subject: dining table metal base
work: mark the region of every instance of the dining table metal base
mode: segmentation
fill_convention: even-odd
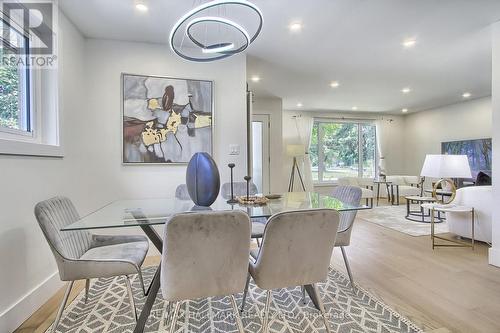
[[[144,332],[144,329],[157,296],[160,288],[160,281],[161,263],[157,269],[150,284],[147,294],[146,300],[139,317],[137,320],[136,325],[134,329],[134,333],[140,333]],[[143,231],[160,253],[162,253],[163,243],[161,238],[151,225],[142,225],[140,226]]]

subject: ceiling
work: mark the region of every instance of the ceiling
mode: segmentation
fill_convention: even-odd
[[[250,88],[259,96],[281,96],[285,109],[299,109],[296,104],[301,103],[304,110],[351,110],[356,106],[358,111],[401,113],[403,108],[413,112],[463,101],[463,92],[471,92],[471,99],[491,95],[491,24],[500,20],[500,0],[253,0],[264,14],[263,32],[247,51],[248,61],[247,69]],[[145,0],[150,10],[143,14],[134,9],[134,0],[60,0],[60,7],[86,37],[159,43],[166,43],[171,28],[178,18],[200,1],[172,0]],[[301,32],[290,32],[289,25],[293,22],[302,22]],[[403,40],[416,39],[416,45],[411,48],[402,47]],[[262,79],[256,83],[249,79],[256,74]],[[337,88],[329,87],[332,81],[340,82]],[[400,91],[408,86],[412,92],[405,94]],[[238,20],[245,21],[241,13],[236,13]]]

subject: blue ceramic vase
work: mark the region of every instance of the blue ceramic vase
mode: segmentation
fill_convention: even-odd
[[[207,153],[203,152],[194,154],[187,167],[186,178],[186,183],[189,195],[194,203],[198,206],[208,207],[214,203],[218,196],[220,188],[220,175],[216,164],[212,157]]]

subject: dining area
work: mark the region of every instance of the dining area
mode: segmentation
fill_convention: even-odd
[[[68,299],[75,281],[85,279],[85,289],[81,300],[83,309],[92,303],[93,289],[110,279],[125,293],[119,306],[128,330],[135,332],[167,331],[176,332],[179,326],[191,325],[194,315],[197,331],[213,331],[218,324],[223,324],[223,332],[270,332],[277,323],[271,312],[273,297],[281,297],[282,289],[300,299],[295,303],[315,315],[309,318],[310,325],[316,327],[319,321],[323,326],[317,330],[333,331],[331,309],[326,308],[323,300],[328,292],[320,287],[331,273],[330,261],[334,247],[341,247],[350,281],[348,288],[355,288],[344,246],[348,246],[356,211],[369,208],[361,204],[361,194],[357,187],[341,186],[331,195],[308,192],[293,192],[266,196],[259,194],[250,177],[246,177],[244,182],[230,182],[220,185],[219,176],[200,171],[201,167],[194,167],[194,173],[205,176],[192,183],[193,175],[190,171],[191,162],[187,169],[186,184],[180,184],[169,198],[159,198],[116,200],[81,218],[70,198],[60,196],[40,202],[35,206],[35,215],[57,263],[60,279],[68,283],[51,331],[64,332],[70,329],[74,308],[65,314]],[[218,302],[220,306],[213,306],[208,316],[186,312],[187,305],[201,300],[209,303]],[[150,243],[161,255],[159,264],[151,267],[142,267],[148,255]],[[290,320],[292,324],[297,320],[294,316],[277,316],[284,322]],[[144,235],[129,233],[130,228],[138,228]],[[212,191],[203,187],[208,182],[213,182]],[[199,204],[208,195],[212,196],[212,201]],[[84,310],[75,317],[88,316],[88,311]]]

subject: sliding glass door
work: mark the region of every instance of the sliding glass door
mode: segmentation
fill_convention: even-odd
[[[334,182],[338,179],[344,177],[367,177],[372,178],[375,176],[376,154],[376,134],[375,125],[368,123],[344,122],[338,122],[321,120],[317,120],[314,124],[312,133],[310,155],[312,163],[313,173],[313,180],[316,182]]]

